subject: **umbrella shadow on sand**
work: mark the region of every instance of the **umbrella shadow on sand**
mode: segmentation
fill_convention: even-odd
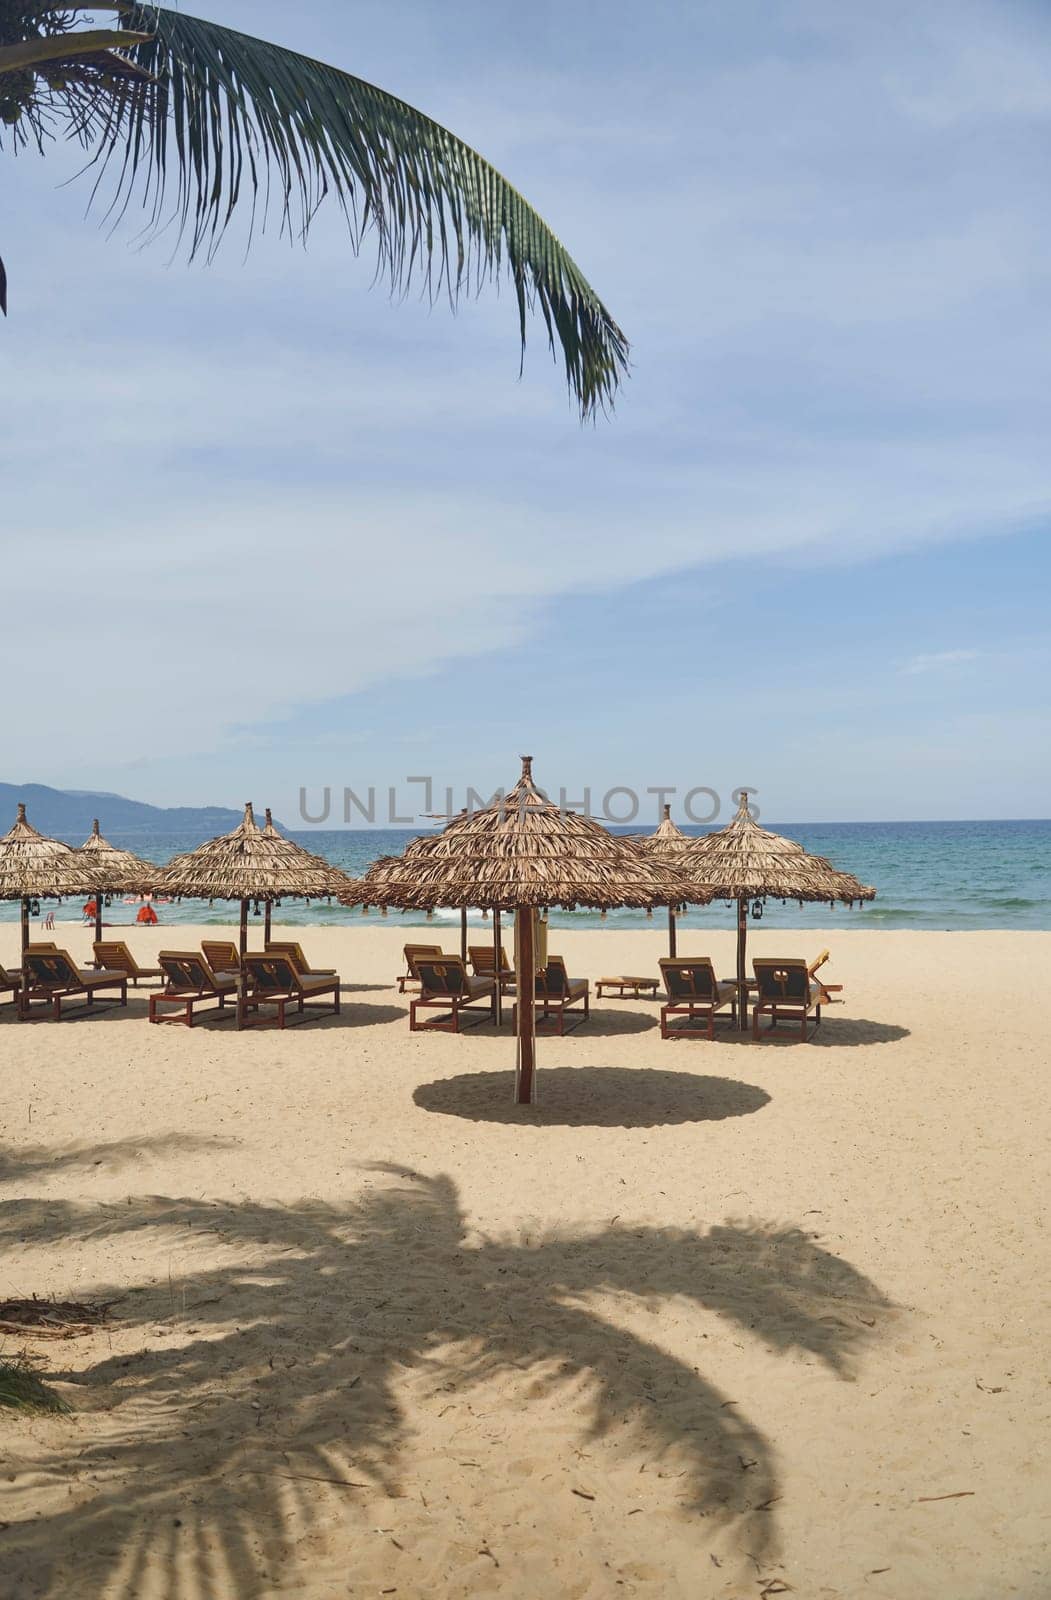
[[[722,1120],[758,1112],[771,1101],[768,1092],[755,1085],[724,1077],[657,1068],[593,1067],[545,1067],[538,1077],[538,1101],[529,1106],[514,1104],[514,1070],[482,1071],[435,1080],[417,1087],[412,1098],[423,1110],[479,1121],[532,1126],[647,1127]]]
[[[774,1558],[779,1485],[773,1445],[739,1406],[693,1366],[609,1320],[609,1302],[654,1307],[670,1299],[714,1315],[775,1357],[796,1353],[846,1380],[890,1309],[870,1280],[794,1226],[729,1221],[704,1232],[613,1225],[597,1230],[484,1238],[469,1229],[452,1180],[379,1165],[360,1199],[347,1205],[271,1204],[152,1197],[102,1207],[45,1201],[0,1204],[0,1239],[41,1243],[129,1236],[133,1260],[152,1244],[155,1258],[189,1262],[185,1272],[160,1282],[98,1286],[127,1295],[121,1314],[150,1331],[150,1349],[108,1354],[66,1377],[65,1395],[92,1419],[51,1425],[27,1477],[5,1487],[5,1593],[37,1600],[130,1600],[149,1590],[179,1600],[219,1594],[262,1600],[296,1575],[296,1540],[332,1529],[350,1558],[355,1538],[368,1535],[369,1498],[404,1495],[402,1517],[430,1518],[404,1484],[413,1467],[412,1426],[398,1392],[410,1383],[415,1407],[439,1416],[483,1380],[504,1379],[516,1394],[501,1406],[514,1439],[515,1415],[534,1398],[556,1400],[613,1471],[623,1466],[659,1511],[697,1517],[701,1550],[719,1529],[759,1563]],[[194,1243],[206,1233],[209,1263],[192,1271]],[[559,1445],[552,1439],[544,1464],[558,1476]],[[499,1490],[499,1455],[488,1469]],[[162,1321],[169,1338],[152,1337]]]
[[[831,1018],[823,1017],[820,1025],[813,1027],[805,1046],[800,1045],[798,1024],[782,1023],[772,1032],[768,1032],[768,1025],[763,1021],[759,1043],[753,1039],[750,1026],[744,1033],[731,1026],[716,1029],[715,1044],[754,1047],[756,1054],[772,1055],[777,1049],[799,1045],[802,1049],[825,1048],[850,1048],[860,1046],[896,1043],[909,1038],[912,1030],[901,1025],[872,1019],[832,1014]]]

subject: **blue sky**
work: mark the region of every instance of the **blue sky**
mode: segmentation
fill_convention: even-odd
[[[10,594],[0,648],[5,684],[24,688],[5,717],[3,778],[119,791],[162,804],[255,801],[292,820],[300,788],[386,786],[423,772],[459,791],[512,781],[523,748],[551,787],[756,787],[765,815],[785,820],[1047,816],[1051,745],[1047,687],[1051,222],[1045,185],[1051,117],[1051,14],[1043,4],[776,4],[609,6],[478,4],[279,4],[196,0],[194,10],[330,59],[405,96],[476,145],[520,187],[559,232],[632,339],[634,370],[614,420],[582,429],[535,327],[520,381],[513,298],[488,292],[456,314],[370,289],[371,263],[352,259],[337,218],[320,218],[306,253],[268,237],[247,259],[233,236],[210,267],[189,267],[84,220],[87,185],[60,186],[77,161],[63,152],[6,162],[2,249],[11,279],[11,317],[0,330],[4,375],[0,516]]]

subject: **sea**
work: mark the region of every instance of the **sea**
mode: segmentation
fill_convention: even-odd
[[[775,824],[767,825],[877,889],[876,901],[852,908],[766,901],[762,919],[771,926],[962,930],[995,929],[1051,929],[1051,821],[1013,821]],[[291,837],[356,878],[380,856],[399,854],[417,834],[413,829],[313,831],[292,832]],[[284,901],[274,920],[287,925],[364,924],[366,914],[334,903]],[[111,842],[159,864],[202,843],[200,836],[106,833]],[[230,903],[187,901],[157,906],[162,924],[227,924],[237,916]],[[646,927],[645,911],[612,911],[603,919],[597,911],[551,911],[552,926]],[[706,908],[689,908],[679,926],[726,927],[730,911],[719,901]],[[104,915],[107,928],[134,922],[136,907],[115,899]],[[424,924],[426,913],[389,912],[402,925]],[[18,920],[18,903],[0,903],[0,921]],[[431,923],[459,923],[459,911],[437,910]],[[60,922],[80,913],[76,902],[55,907]],[[469,920],[482,923],[482,912],[472,912]],[[381,914],[373,909],[367,917],[380,921]],[[684,829],[699,836],[708,829]]]

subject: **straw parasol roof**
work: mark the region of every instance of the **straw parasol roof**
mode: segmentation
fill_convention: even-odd
[[[262,902],[291,898],[326,898],[352,889],[352,881],[321,857],[313,855],[279,833],[270,820],[268,827],[260,828],[255,818],[251,801],[247,803],[243,820],[234,831],[207,842],[194,851],[174,857],[159,876],[156,888],[173,896]]]
[[[0,840],[0,899],[21,900],[75,896],[92,892],[94,881],[89,864],[70,846],[42,835],[28,822],[24,803],[19,803],[15,824]]]
[[[400,857],[385,857],[372,865],[346,902],[414,909],[481,905],[501,911],[556,906],[567,908],[646,907],[708,901],[712,893],[647,856],[628,840],[612,835],[594,819],[563,810],[536,787],[532,775],[532,757],[525,756],[519,781],[504,798],[476,812],[463,812],[451,820],[439,835],[414,840]]]
[[[682,850],[695,841],[684,833],[671,818],[671,805],[665,802],[661,821],[652,834],[629,835],[630,842],[645,849],[649,853],[664,858],[675,858]]]
[[[90,838],[75,852],[86,861],[92,873],[95,887],[100,891],[118,892],[122,891],[137,894],[149,893],[154,889],[163,869],[156,864],[145,861],[126,850],[113,846],[101,835],[99,821],[96,817]]]
[[[843,902],[848,904],[875,899],[876,891],[848,873],[836,869],[825,857],[808,854],[800,844],[761,828],[749,812],[745,791],[737,814],[726,828],[697,839],[688,839],[677,860],[680,869],[710,886],[713,898],[755,900],[769,897],[804,902]]]

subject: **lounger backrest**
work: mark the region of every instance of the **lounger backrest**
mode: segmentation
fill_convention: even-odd
[[[442,955],[438,958],[432,956],[416,957],[413,963],[413,970],[420,979],[424,995],[455,997],[464,994],[468,987],[466,969],[461,958]]]
[[[122,941],[96,941],[93,945],[95,960],[99,967],[112,971],[119,970],[130,976],[136,976],[139,970],[134,958],[126,943]]]
[[[802,1004],[809,1000],[810,986],[807,962],[801,958],[774,959],[770,958],[756,958],[753,963],[760,1001]]]
[[[20,977],[10,974],[0,964],[0,987],[11,988],[20,986],[21,981]]]
[[[536,994],[552,997],[562,997],[569,993],[569,980],[563,957],[550,956],[545,969],[536,975]]]
[[[56,987],[79,985],[81,981],[79,971],[68,952],[55,948],[48,950],[31,947],[26,950],[23,958],[29,982],[42,987]]]
[[[215,973],[202,953],[195,951],[160,951],[158,962],[171,989],[203,992],[214,991],[217,986]]]
[[[266,946],[266,953],[283,955],[291,961],[297,973],[301,974],[311,970],[301,946],[295,941],[269,941]]]
[[[473,972],[477,976],[492,976],[496,973],[495,956],[495,946],[486,945],[484,946],[469,946],[468,953]],[[505,947],[501,944],[499,969],[501,976],[513,976],[513,970]]]
[[[267,993],[285,993],[297,991],[301,987],[299,973],[291,955],[269,950],[263,954],[247,953],[244,959],[244,968],[249,987]]]
[[[474,975],[490,977],[496,973],[495,956],[495,947],[491,945],[470,945],[468,949],[468,956]],[[508,965],[506,951],[501,947],[500,971],[502,975],[509,975],[511,971]]]
[[[661,958],[659,963],[668,997],[672,1000],[709,1002],[717,998],[718,990],[714,967],[710,958],[669,958]]]
[[[240,971],[240,962],[236,945],[227,941],[202,941],[202,950],[206,961],[213,973],[236,974]]]
[[[403,949],[406,966],[411,974],[416,975],[416,964],[421,957],[435,957],[442,958],[444,953],[440,945],[430,944],[406,944]]]

